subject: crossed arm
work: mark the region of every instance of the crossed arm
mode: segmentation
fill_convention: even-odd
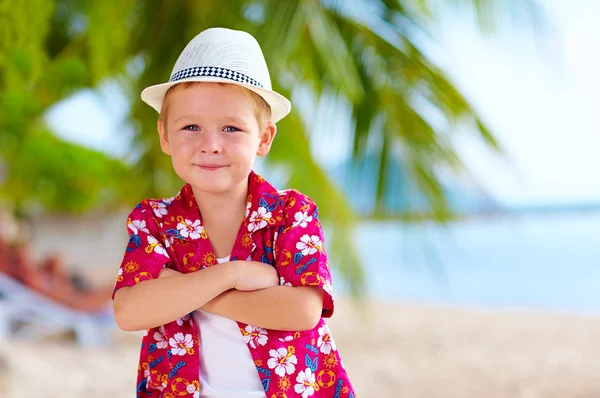
[[[267,329],[280,330],[309,330],[315,327],[321,316],[323,301],[323,293],[320,287],[304,287],[276,286],[254,291],[240,291],[233,289],[223,293],[204,305],[202,309],[222,316],[227,318]]]
[[[229,262],[188,274],[184,274],[165,268],[158,279],[145,281],[134,286],[121,288],[116,293],[114,299],[115,318],[120,328],[129,331],[141,330],[159,326],[179,318],[199,308],[238,321],[267,329],[280,330],[308,330],[314,328],[320,319],[323,303],[323,291],[318,287],[274,286],[251,291],[242,291],[234,289],[237,283],[235,274]]]

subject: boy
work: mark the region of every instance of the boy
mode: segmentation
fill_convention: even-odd
[[[149,87],[142,92],[142,99],[160,112],[158,130],[162,150],[171,157],[175,172],[187,183],[174,198],[159,200],[143,200],[130,214],[127,225],[130,238],[115,286],[114,305],[116,322],[124,330],[149,330],[143,339],[138,376],[137,396],[243,397],[355,397],[330,332],[322,318],[331,316],[334,308],[329,272],[317,207],[310,198],[294,190],[278,191],[252,171],[255,158],[268,153],[276,133],[275,123],[290,112],[291,105],[287,99],[271,90],[269,73],[259,45],[253,37],[244,32],[215,28],[200,33],[184,49],[175,66],[169,83]]]

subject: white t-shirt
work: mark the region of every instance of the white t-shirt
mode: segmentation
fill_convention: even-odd
[[[265,398],[265,393],[254,363],[253,359],[236,322],[227,318],[198,309],[193,314],[199,330],[200,354],[200,372],[199,376],[201,388],[200,398]],[[216,260],[220,263],[229,261],[229,257]]]

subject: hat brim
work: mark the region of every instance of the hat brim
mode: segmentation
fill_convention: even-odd
[[[263,98],[271,108],[271,122],[276,123],[291,112],[291,102],[286,98],[280,94],[274,91],[257,87],[253,85],[234,81],[226,78],[213,77],[209,76],[199,76],[186,78],[173,82],[164,83],[151,86],[144,89],[141,94],[141,99],[155,110],[160,113],[165,94],[174,85],[186,82],[212,82],[233,84],[241,86],[254,92]]]

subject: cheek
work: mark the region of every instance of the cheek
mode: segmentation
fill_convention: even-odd
[[[192,136],[179,135],[181,136],[174,137],[171,141],[171,149],[176,155],[183,156],[194,153],[196,143]]]
[[[227,141],[226,146],[226,150],[230,153],[235,153],[241,156],[247,157],[255,154],[258,148],[259,142],[251,136],[238,136]]]

